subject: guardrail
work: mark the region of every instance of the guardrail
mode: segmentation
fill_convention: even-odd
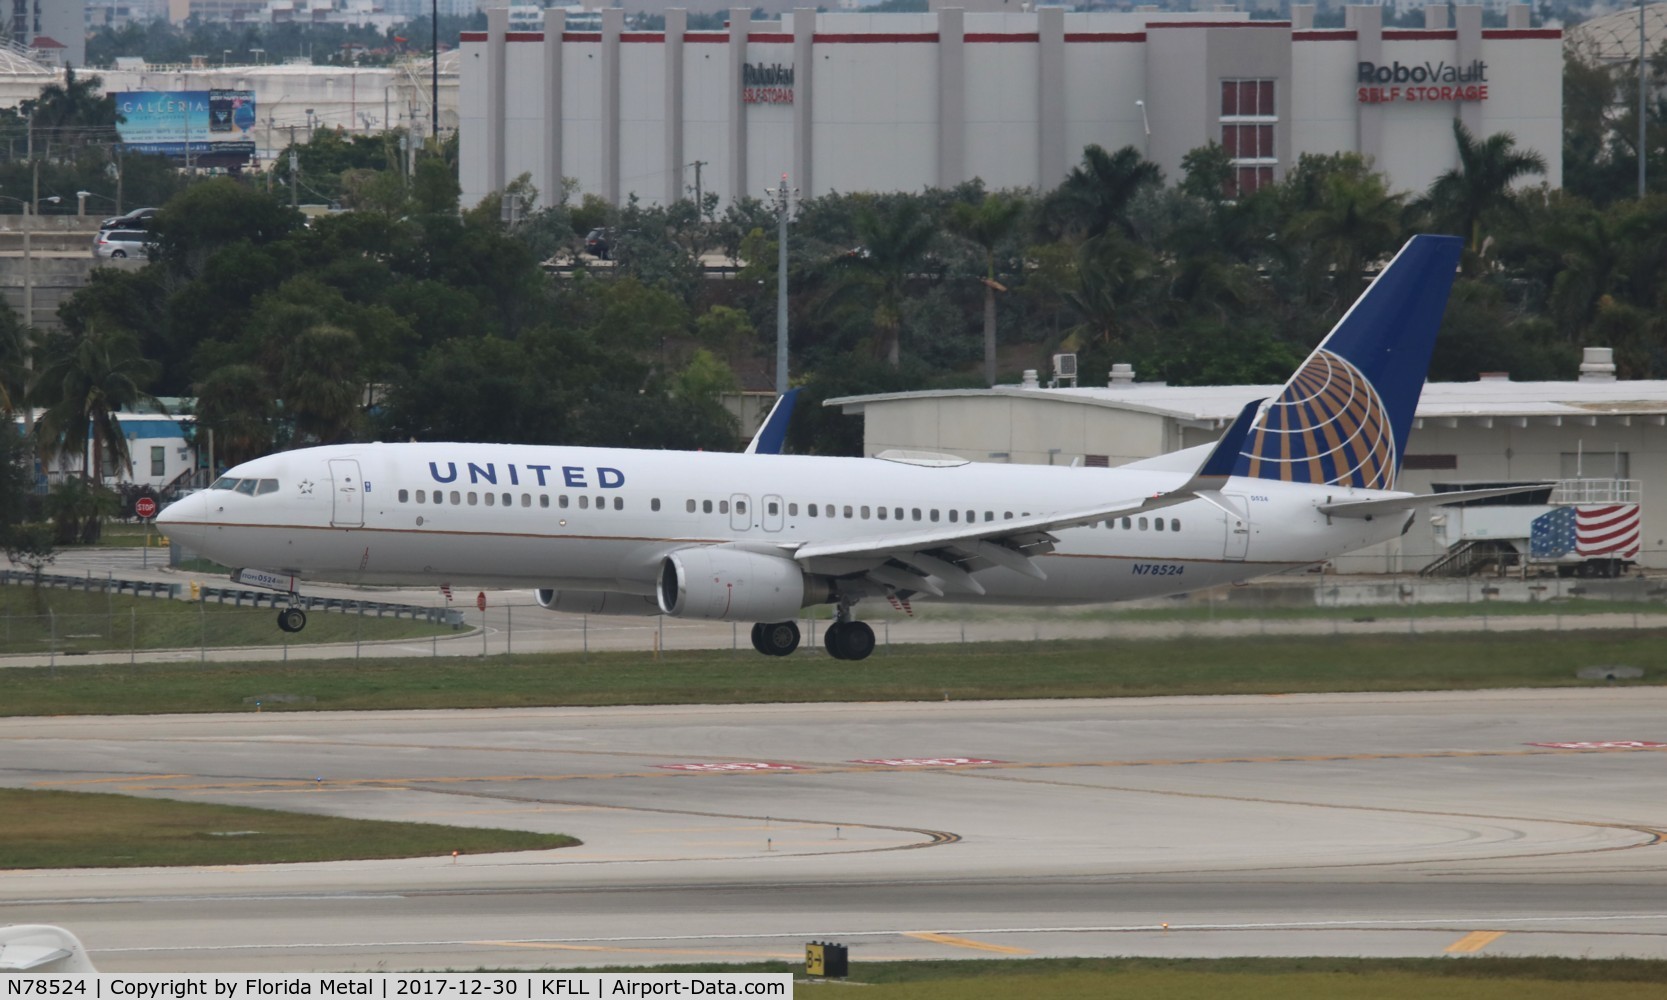
[[[23,571],[0,570],[0,585],[37,585],[42,587],[90,592],[109,592],[165,599],[179,598],[184,594],[186,585],[177,583],[54,574],[35,574]],[[294,603],[304,610],[426,620],[431,623],[459,627],[464,623],[463,610],[376,601],[298,595]],[[255,608],[289,606],[289,596],[278,592],[237,588],[198,587],[197,600]]]

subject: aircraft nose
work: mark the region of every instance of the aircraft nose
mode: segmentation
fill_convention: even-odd
[[[209,499],[206,492],[200,492],[175,501],[156,515],[155,524],[169,534],[187,537],[208,525]]]

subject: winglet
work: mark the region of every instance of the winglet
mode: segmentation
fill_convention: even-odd
[[[745,454],[780,454],[784,445],[787,428],[795,403],[799,388],[792,388],[779,397],[769,414],[745,450]]]

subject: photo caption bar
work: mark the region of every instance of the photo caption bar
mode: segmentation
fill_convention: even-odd
[[[247,1000],[292,996],[369,997],[384,1000],[408,998],[482,998],[486,1000],[541,1000],[545,998],[678,997],[793,997],[794,980],[791,973],[607,973],[402,974],[382,973],[202,975],[168,974],[23,974],[6,977],[3,998],[54,997],[70,1000]]]

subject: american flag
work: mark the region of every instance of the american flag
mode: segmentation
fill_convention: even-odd
[[[1592,506],[1559,507],[1536,519],[1531,526],[1531,553],[1538,558],[1558,558],[1572,553],[1584,557],[1603,556],[1626,559],[1636,558],[1641,550],[1641,528],[1640,507],[1636,504],[1612,504]]]

